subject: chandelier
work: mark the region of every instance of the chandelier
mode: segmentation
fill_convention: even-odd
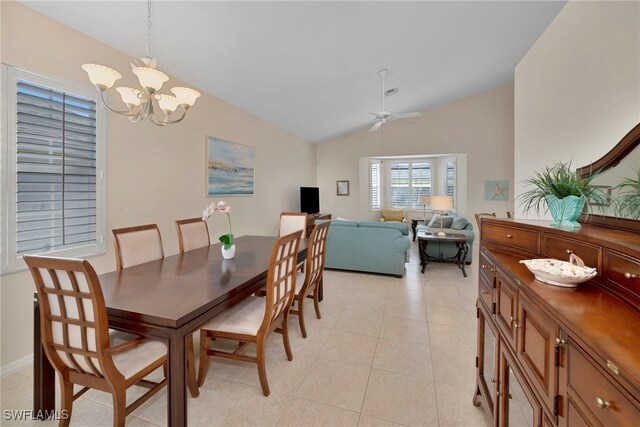
[[[137,76],[142,90],[129,87],[118,87],[114,89],[119,93],[122,100],[127,105],[127,110],[119,110],[111,107],[108,103],[105,94],[122,75],[114,69],[98,64],[83,64],[82,69],[87,73],[92,84],[97,88],[106,107],[115,113],[129,117],[130,121],[135,123],[147,118],[156,125],[161,126],[178,123],[183,120],[188,109],[193,106],[200,93],[193,89],[185,87],[175,87],[170,89],[173,95],[156,93],[169,78],[166,74],[156,68],[157,59],[151,56],[150,52],[151,42],[151,0],[148,1],[146,57],[142,58],[140,62],[134,60],[135,64],[131,64],[133,73]]]

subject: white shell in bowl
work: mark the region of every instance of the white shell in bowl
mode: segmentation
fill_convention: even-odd
[[[593,278],[597,273],[596,269],[588,267],[576,265],[569,262],[552,259],[532,259],[528,260],[521,260],[520,263],[525,264],[530,271],[534,274],[536,280],[556,286],[567,287],[575,287],[579,284]]]

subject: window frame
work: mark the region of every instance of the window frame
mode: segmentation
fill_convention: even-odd
[[[386,173],[388,182],[385,186],[385,191],[389,192],[389,208],[405,209],[407,211],[418,211],[422,205],[417,204],[413,207],[414,181],[414,164],[420,164],[425,163],[429,164],[430,178],[429,176],[430,183],[428,187],[429,191],[429,196],[433,195],[434,185],[434,161],[430,158],[411,158],[407,159],[399,159],[389,162]],[[404,164],[408,164],[408,183],[407,206],[393,206],[392,187],[392,177],[391,179],[392,168],[394,164]]]
[[[17,82],[21,80],[90,99],[96,102],[96,241],[93,243],[50,251],[37,253],[41,255],[68,257],[91,257],[106,254],[105,236],[107,229],[106,159],[107,123],[106,111],[95,88],[70,82],[8,65],[2,63],[2,91],[0,95],[2,106],[2,150],[0,154],[1,168],[0,178],[2,182],[1,230],[2,242],[0,268],[2,274],[7,274],[27,269],[22,256],[17,254],[17,127]]]
[[[372,212],[378,212],[382,211],[384,205],[383,198],[384,191],[383,180],[383,161],[375,159],[370,159],[369,162],[368,172],[369,182],[369,210]],[[373,164],[378,165],[378,190],[379,206],[374,208],[373,204],[373,191],[374,187],[372,182],[373,168]]]

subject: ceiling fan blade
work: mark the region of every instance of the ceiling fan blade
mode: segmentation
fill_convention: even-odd
[[[420,117],[422,113],[418,112],[411,112],[409,113],[394,114],[392,117],[394,119],[400,119],[409,118]]]
[[[378,121],[368,130],[371,132],[377,131],[383,123],[382,121]]]

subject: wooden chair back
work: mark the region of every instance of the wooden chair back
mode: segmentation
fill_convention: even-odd
[[[317,288],[324,270],[326,249],[326,241],[329,229],[330,222],[328,221],[321,224],[316,224],[308,241],[307,257],[305,263],[305,283],[299,294],[306,296],[312,290]]]
[[[102,292],[96,272],[88,261],[47,257],[40,257],[24,255],[24,259],[33,277],[38,294],[42,334],[44,350],[56,371],[63,373],[70,369],[82,374],[86,374],[101,378],[105,376],[105,369],[114,372],[115,368],[110,358],[104,358],[103,351],[110,346],[107,316]]]
[[[514,218],[514,212],[512,211],[507,211],[507,218],[511,219]]]
[[[122,228],[112,230],[116,255],[116,265],[118,270],[140,264],[164,258],[164,254],[161,236],[158,226],[154,224]]]
[[[189,219],[175,220],[176,224],[179,244],[179,250],[181,254],[188,251],[211,245],[210,238],[207,222],[202,220],[202,218],[191,218]]]
[[[303,233],[302,229],[278,238],[272,250],[267,278],[266,289],[266,304],[265,315],[259,333],[264,333],[283,315],[287,313],[292,303],[295,296],[296,277],[297,257],[300,239]]]
[[[281,212],[280,218],[280,222],[279,235],[281,237],[289,234],[295,231],[302,230],[302,236],[306,236],[307,214],[302,212]]]
[[[481,225],[481,221],[482,217],[496,217],[496,214],[494,213],[476,213],[475,215],[475,219],[478,227],[480,230]]]

